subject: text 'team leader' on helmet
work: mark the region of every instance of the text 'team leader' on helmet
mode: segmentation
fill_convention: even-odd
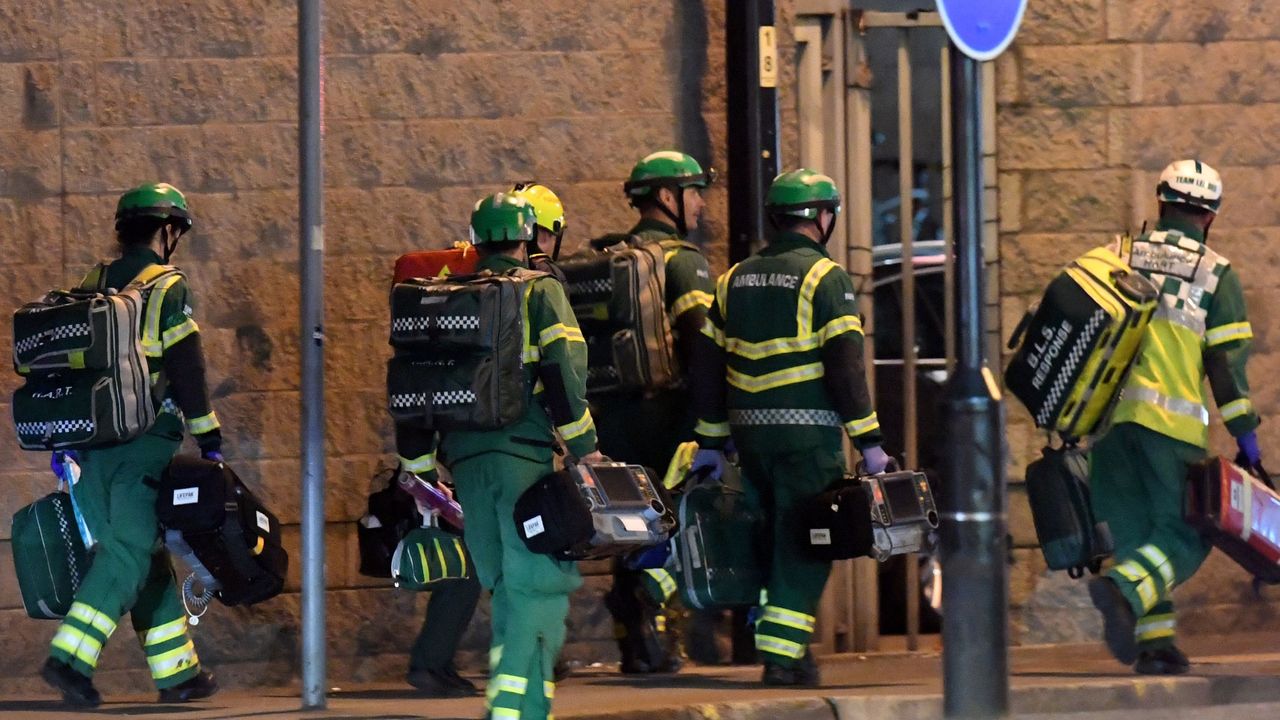
[[[132,219],[147,217],[164,220],[176,230],[171,244],[166,238],[163,257],[167,262],[176,247],[178,238],[193,227],[193,217],[182,192],[172,185],[165,183],[146,183],[128,190],[119,198],[115,214],[115,225],[117,232]]]
[[[550,259],[557,260],[566,223],[563,204],[556,194],[546,186],[532,181],[515,183],[510,193],[526,200],[533,208],[536,218],[536,224],[551,233],[556,238]],[[529,250],[531,256],[540,253],[535,241],[530,241]]]
[[[1221,205],[1223,185],[1220,175],[1214,168],[1197,160],[1187,159],[1173,162],[1162,171],[1157,189],[1157,196],[1161,202],[1190,205],[1217,213]]]
[[[776,223],[777,216],[788,216],[812,220],[818,228],[824,245],[828,240],[835,227],[834,220],[824,229],[820,222],[820,211],[826,209],[838,215],[841,205],[841,196],[833,179],[826,175],[802,168],[777,175],[766,194],[765,209],[771,220]]]
[[[536,213],[531,203],[524,198],[512,193],[499,193],[485,197],[477,202],[471,215],[470,224],[470,233],[472,245],[477,245],[518,242],[527,242],[535,239]]]
[[[671,189],[676,198],[677,210],[674,214],[662,204],[657,205],[675,224],[680,236],[687,235],[687,227],[682,189],[689,187],[705,188],[714,182],[716,175],[714,169],[704,170],[691,155],[670,149],[652,153],[643,158],[634,166],[628,179],[624,184],[624,191],[634,206],[639,198],[656,196],[658,189],[665,187]]]

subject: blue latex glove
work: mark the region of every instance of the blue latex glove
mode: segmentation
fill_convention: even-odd
[[[1258,443],[1257,433],[1252,431],[1235,439],[1239,449],[1240,457],[1245,460],[1250,468],[1256,467],[1261,464],[1261,452]]]
[[[725,455],[722,450],[699,448],[695,453],[690,472],[697,475],[701,469],[709,469],[705,476],[717,481],[722,478],[726,461]]]
[[[890,456],[885,452],[881,446],[878,445],[862,449],[862,466],[865,472],[869,474],[879,474],[884,472],[891,461]]]
[[[201,455],[203,459],[219,463],[224,462],[224,457],[220,451],[212,450],[202,451]]]
[[[73,450],[66,451],[56,451],[51,454],[51,460],[50,465],[52,471],[56,477],[65,482],[70,481],[64,477],[65,461],[69,460],[78,464],[78,454]]]

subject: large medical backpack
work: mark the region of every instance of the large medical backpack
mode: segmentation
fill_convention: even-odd
[[[671,328],[665,305],[665,250],[659,242],[629,244],[621,242],[605,250],[589,250],[562,260],[559,265],[565,276],[567,294],[587,344],[588,356],[587,390],[589,394],[615,390],[659,389],[672,386],[679,378]]]
[[[523,357],[526,329],[524,298],[527,284],[547,274],[519,269],[501,275],[485,272],[476,275],[413,279],[394,285],[390,296],[391,316],[390,344],[396,350],[387,367],[388,412],[398,422],[438,431],[475,431],[500,429],[518,420],[525,414],[528,394]]]
[[[274,597],[283,589],[289,558],[282,545],[280,522],[224,463],[181,455],[175,456],[162,475],[157,494],[157,517],[164,532],[165,543],[172,554],[184,560],[208,588],[214,591],[220,601],[229,606],[254,604]]]
[[[1017,349],[1005,372],[1006,387],[1028,408],[1037,426],[1057,432],[1066,440],[1083,437],[1094,431],[1111,408],[1157,306],[1159,291],[1151,281],[1134,270],[1110,249],[1101,246],[1075,259],[1049,283],[1038,307],[1024,317],[1010,340],[1009,347]]]
[[[13,319],[14,338],[13,355],[15,371],[26,380],[13,394],[12,411],[19,444],[25,450],[85,449],[127,441],[145,433],[154,422],[158,406],[153,394],[148,362],[143,347],[143,318],[152,289],[163,280],[181,274],[176,268],[153,264],[119,292],[103,287],[53,291],[15,311]],[[97,277],[105,279],[105,270],[100,270]]]
[[[1092,509],[1088,481],[1088,460],[1084,451],[1072,444],[1059,448],[1045,447],[1041,457],[1028,465],[1026,473],[1026,490],[1035,529],[1048,568],[1052,570],[1067,570],[1070,577],[1079,578],[1088,570],[1097,574],[1103,560],[1113,552],[1114,544],[1107,522],[1097,522]]]
[[[75,593],[91,562],[78,528],[70,495],[60,491],[47,495],[19,510],[13,515],[11,543],[15,570],[26,613],[32,618],[55,619],[64,617],[69,610]]]

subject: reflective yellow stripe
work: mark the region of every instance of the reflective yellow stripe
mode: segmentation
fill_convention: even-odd
[[[164,297],[168,290],[181,279],[181,275],[176,274],[156,284],[149,295],[146,311],[146,321],[144,328],[142,341],[145,353],[151,356],[158,356],[162,354],[164,347],[161,331],[161,316]]]
[[[93,627],[109,638],[114,632],[117,626],[115,622],[98,610],[82,602],[77,601],[72,604],[67,614],[68,617],[73,618]]]
[[[561,434],[563,439],[567,441],[581,436],[594,428],[594,423],[588,408],[578,420],[568,424],[557,427]]]
[[[422,582],[427,583],[431,582],[432,578],[429,564],[426,555],[425,550],[421,544],[416,544],[415,546],[418,552],[420,564],[422,571]]]
[[[676,591],[676,584],[674,579],[665,569],[646,569],[644,572],[651,577],[654,581],[658,583],[665,597],[669,597]]]
[[[193,319],[189,318],[176,326],[163,331],[162,336],[162,345],[164,349],[169,349],[188,336],[199,331],[197,323]]]
[[[1252,328],[1249,322],[1237,322],[1222,325],[1208,330],[1205,335],[1205,342],[1207,348],[1235,341],[1253,338]]]
[[[1175,635],[1176,629],[1176,618],[1171,613],[1144,617],[1136,626],[1135,635],[1139,641],[1147,641],[1163,637],[1171,637]]]
[[[562,339],[568,342],[585,342],[584,338],[580,329],[576,327],[569,326],[562,323],[557,323],[542,330],[539,335],[539,346],[544,348],[550,345],[554,342]]]
[[[869,433],[879,429],[880,427],[877,414],[873,412],[869,416],[845,423],[844,427],[848,435],[854,437]]]
[[[704,322],[701,333],[709,338],[720,347],[724,348],[726,343],[726,339],[722,330],[717,326],[709,316]]]
[[[772,606],[765,606],[761,620],[811,633],[815,628],[816,618],[812,616],[778,607]]]
[[[148,646],[157,645],[168,641],[180,636],[186,632],[187,626],[187,620],[185,616],[176,620],[156,627],[148,630],[142,634],[142,639],[144,646]]]
[[[406,470],[413,473],[418,474],[431,471],[436,469],[436,454],[434,451],[414,459],[410,459],[403,456],[397,456],[402,467]]]
[[[532,342],[532,329],[529,314],[529,302],[534,282],[529,282],[525,284],[522,302],[522,316],[524,339],[523,363],[537,362],[540,358],[540,349]]]
[[[695,433],[705,437],[728,437],[730,434],[730,425],[726,422],[711,423],[700,419],[695,426]]]
[[[193,435],[197,435],[209,432],[220,427],[220,424],[214,412],[211,412],[204,416],[186,421],[186,425],[188,429]]]
[[[251,554],[255,556],[260,555],[265,548],[265,541],[263,537],[258,537],[255,545],[251,553]]]
[[[730,279],[739,266],[736,264],[724,274],[717,279],[716,290],[716,302],[719,304],[721,316],[725,318],[727,311],[727,297]]]
[[[519,720],[521,717],[521,711],[516,709],[502,708],[492,708],[490,711],[490,717],[494,720]]]
[[[492,646],[489,653],[489,662],[490,672],[493,672],[501,661],[503,654],[504,645]]]
[[[807,381],[823,377],[825,371],[821,362],[807,364],[772,372],[759,376],[751,376],[731,368],[727,372],[727,379],[730,385],[746,392],[756,393],[788,385]]]
[[[797,337],[803,337],[812,333],[813,298],[822,279],[831,271],[840,268],[837,264],[826,258],[820,258],[808,272],[801,287],[797,315]]]
[[[1167,555],[1156,546],[1149,544],[1138,548],[1137,552],[1153,564],[1160,574],[1165,583],[1166,592],[1172,591],[1175,581],[1175,577],[1173,567]]]
[[[440,565],[443,578],[448,576],[447,565],[441,545],[440,546],[439,538],[435,538],[433,542]]]
[[[863,333],[862,321],[858,316],[846,315],[831,320],[818,331],[817,335],[819,344],[824,345],[828,340],[850,332]]]
[[[99,285],[104,268],[104,266],[100,264],[89,271],[80,283],[80,288],[87,289],[96,289]]]
[[[82,661],[91,668],[95,668],[103,647],[100,641],[84,632],[64,624],[59,627],[51,643],[52,647],[59,649]]]
[[[724,341],[725,350],[736,356],[751,360],[756,360],[783,354],[817,349],[819,345],[819,337],[815,334],[806,334],[802,336],[775,338],[767,341],[751,342],[727,336]]]
[[[1158,601],[1158,595],[1154,581],[1148,573],[1134,559],[1116,566],[1114,570],[1136,585],[1135,589],[1143,606],[1144,613],[1152,608]]]
[[[490,684],[496,689],[496,693],[500,693],[505,692],[520,695],[526,695],[528,682],[526,678],[505,674],[499,674],[494,677]]]
[[[1247,398],[1242,398],[1223,405],[1220,409],[1224,422],[1228,422],[1235,419],[1249,414],[1253,409],[1251,401]]]
[[[756,647],[760,651],[795,659],[801,659],[804,655],[805,649],[802,644],[781,638],[758,634],[756,634]]]
[[[544,696],[549,700],[554,699],[555,695],[555,683],[548,681],[544,681]]]
[[[696,307],[710,308],[713,301],[713,296],[709,293],[699,290],[692,290],[677,298],[673,304],[670,313],[672,318],[677,318],[685,312]]]
[[[193,642],[189,639],[184,645],[176,649],[154,657],[147,658],[153,678],[157,680],[161,680],[172,676],[192,666],[197,665],[198,661]]]

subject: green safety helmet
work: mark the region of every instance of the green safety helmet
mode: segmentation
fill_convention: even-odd
[[[164,220],[166,225],[174,229],[172,236],[163,236],[163,259],[167,263],[177,246],[178,239],[193,227],[193,218],[183,193],[175,187],[167,183],[146,183],[128,190],[119,198],[115,215],[115,227],[118,233],[125,224],[134,219],[148,217]]]
[[[1157,189],[1158,199],[1163,202],[1189,205],[1217,213],[1221,207],[1223,184],[1218,171],[1206,164],[1194,159],[1188,159],[1173,162],[1162,171]]]
[[[471,215],[470,226],[471,241],[474,246],[489,243],[527,242],[536,238],[537,215],[533,205],[525,198],[513,193],[497,193],[486,197],[477,202]]]
[[[825,209],[838,215],[841,205],[841,197],[834,180],[829,176],[803,168],[779,174],[773,181],[766,195],[765,208],[771,220],[779,216],[788,216],[808,219],[818,223],[821,211]],[[823,244],[827,242],[836,225],[833,221],[828,228],[819,227]]]
[[[671,189],[675,195],[677,207],[674,213],[662,203],[657,206],[675,223],[677,231],[682,237],[687,234],[687,226],[682,189],[689,187],[706,188],[715,181],[716,173],[713,168],[705,171],[691,155],[676,150],[664,150],[652,153],[637,162],[624,186],[624,191],[634,206],[639,198],[656,196],[657,189],[665,187]]]

